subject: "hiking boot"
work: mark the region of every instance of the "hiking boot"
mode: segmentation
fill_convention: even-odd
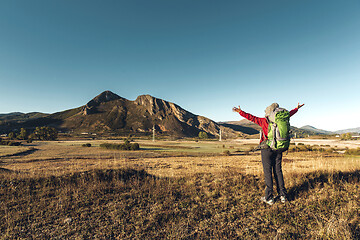
[[[261,197],[260,200],[265,203],[269,205],[273,205],[274,204],[274,200],[272,197],[270,200],[266,200],[266,198],[265,197]]]
[[[286,197],[284,196],[280,196],[280,199],[281,203],[286,203],[287,201]]]

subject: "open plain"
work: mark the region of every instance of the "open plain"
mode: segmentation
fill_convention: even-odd
[[[20,146],[0,146],[0,158],[1,184],[0,197],[1,239],[25,238],[52,239],[74,238],[85,239],[187,239],[253,238],[300,239],[318,238],[343,239],[357,239],[360,235],[359,195],[360,163],[360,156],[343,154],[346,148],[357,148],[358,141],[338,142],[311,141],[317,147],[309,151],[289,151],[283,155],[283,170],[290,201],[284,205],[277,203],[271,207],[265,206],[257,200],[262,196],[264,189],[259,151],[251,151],[257,144],[255,140],[228,141],[157,141],[134,139],[140,146],[140,151],[122,151],[100,148],[101,143],[122,143],[122,140],[50,141],[38,141]],[[92,147],[84,147],[85,143],[90,143]]]

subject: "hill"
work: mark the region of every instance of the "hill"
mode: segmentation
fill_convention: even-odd
[[[151,132],[154,126],[157,132],[168,135],[184,137],[196,137],[201,130],[212,136],[217,136],[221,127],[222,131],[224,137],[236,137],[242,135],[229,128],[224,127],[205,117],[194,114],[173,103],[148,95],[144,95],[138,96],[136,100],[132,101],[126,99],[110,91],[105,91],[89,101],[86,105],[38,118],[20,122],[12,122],[4,126],[0,126],[0,130],[24,127],[29,128],[33,128],[37,126],[52,126],[64,131],[70,131],[79,133],[83,132],[102,133],[131,134],[129,133],[146,134]]]
[[[14,112],[12,113],[4,114],[0,114],[0,133],[6,133],[10,131],[17,130],[24,126],[25,127],[30,123],[34,121],[38,121],[38,119],[43,119],[50,115],[48,114],[38,112],[24,113],[18,112]]]
[[[240,121],[234,121],[224,122],[218,123],[221,125],[232,129],[235,131],[239,131],[250,135],[259,134],[259,132],[261,128],[256,124],[246,119],[244,119]],[[305,126],[301,128],[296,128],[298,127],[291,126],[291,132],[298,137],[303,137],[315,135],[323,135],[332,134],[334,133],[328,131],[317,129],[313,127],[309,126]]]
[[[260,126],[246,119],[244,119],[240,121],[236,121],[220,122],[219,124],[225,127],[227,127],[233,129],[233,130],[242,132],[249,135],[258,134],[261,128]]]
[[[360,133],[360,127],[356,128],[353,128],[341,130],[335,131],[335,133],[340,134],[347,133],[351,132],[349,133]]]
[[[0,114],[0,121],[4,122],[7,121],[25,121],[30,119],[34,119],[47,116],[48,114],[37,112],[26,113],[16,112],[11,112],[13,113],[4,114]]]
[[[303,130],[308,131],[312,133],[311,135],[320,135],[318,134],[329,135],[334,134],[333,132],[325,130],[315,128],[315,127],[308,125],[302,127],[299,129]]]

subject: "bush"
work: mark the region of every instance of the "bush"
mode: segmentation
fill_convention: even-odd
[[[229,150],[225,150],[223,153],[225,154],[223,155],[230,156],[231,154]]]
[[[201,133],[200,131],[198,137],[201,139],[208,139],[208,136],[206,132],[201,131]]]
[[[20,146],[21,144],[21,142],[10,141],[6,140],[2,140],[1,142],[0,140],[0,145],[15,146]]]
[[[15,138],[15,133],[14,132],[10,132],[8,135],[8,137],[11,141],[12,140]]]
[[[133,143],[131,146],[131,150],[135,150],[133,151],[138,150],[140,149],[138,148],[140,148],[138,143]]]
[[[9,143],[8,141],[8,146],[20,146],[21,144],[21,142],[16,142],[10,141]]]
[[[333,153],[334,151],[334,149],[332,148],[328,148],[324,151],[327,153]]]
[[[318,150],[317,148],[311,147],[313,146],[302,144],[304,143],[300,143],[296,146],[290,146],[289,151],[292,152],[299,152],[314,151]]]
[[[84,143],[86,144],[82,144],[82,147],[91,147],[91,144],[89,143]]]
[[[116,144],[104,143],[100,144],[100,147],[108,149],[119,150],[139,150],[140,148],[138,143],[131,143],[127,141],[125,143],[121,144]]]
[[[356,148],[358,149],[347,149],[345,152],[345,154],[352,155],[360,155],[360,148]]]
[[[343,133],[345,134],[341,134],[341,140],[350,140],[352,138],[352,134],[350,133]]]

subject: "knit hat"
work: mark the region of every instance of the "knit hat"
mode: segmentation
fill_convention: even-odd
[[[268,117],[270,114],[272,112],[277,108],[279,107],[279,104],[277,103],[273,103],[265,109],[265,117]]]

